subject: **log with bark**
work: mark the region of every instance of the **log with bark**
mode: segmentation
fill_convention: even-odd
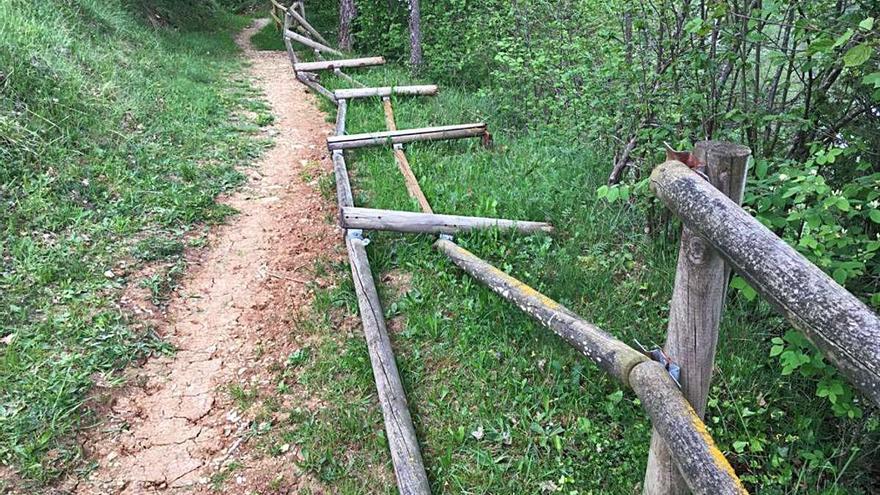
[[[714,247],[747,282],[808,338],[841,373],[873,402],[880,405],[880,318],[868,307],[757,220],[685,165],[676,161],[669,161],[657,167],[651,175],[651,189],[688,227]]]

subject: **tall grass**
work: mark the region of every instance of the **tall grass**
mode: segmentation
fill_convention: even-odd
[[[217,195],[236,186],[243,178],[235,167],[253,160],[263,147],[242,110],[263,110],[259,97],[240,73],[242,68],[231,34],[247,22],[212,10],[192,23],[181,17],[155,27],[139,16],[140,9],[120,0],[15,0],[0,2],[0,294],[0,461],[26,477],[45,482],[75,462],[80,454],[73,435],[85,420],[96,396],[89,393],[96,381],[117,383],[119,368],[150,353],[168,349],[150,328],[131,323],[119,306],[120,290],[145,259],[166,262],[154,277],[157,289],[168,289],[182,266],[184,239],[198,243],[201,224],[221,221],[232,211],[214,201]]]

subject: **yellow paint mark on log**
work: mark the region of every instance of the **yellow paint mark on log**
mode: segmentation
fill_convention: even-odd
[[[497,277],[502,279],[513,289],[521,292],[527,297],[534,298],[551,310],[561,310],[565,308],[562,305],[543,294],[521,281],[511,276],[493,265],[483,262],[469,251],[454,243],[449,243],[446,245],[457,251],[460,256],[470,258],[472,262],[478,262],[485,265],[487,270],[491,272]]]
[[[716,467],[726,472],[735,483],[738,493],[748,495],[748,491],[743,486],[735,471],[721,451],[716,445],[711,435],[708,431],[704,423],[698,416],[693,408],[685,402],[686,412],[691,423],[709,449],[709,453]]]

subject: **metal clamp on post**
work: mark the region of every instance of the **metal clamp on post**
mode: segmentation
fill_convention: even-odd
[[[438,236],[440,240],[450,241],[450,242],[454,241],[454,237],[450,234],[444,233],[442,233]]]
[[[365,246],[369,245],[370,241],[368,238],[363,238],[363,230],[359,229],[346,229],[346,239],[354,239],[362,241],[363,245]]]
[[[634,342],[642,353],[651,359],[663,365],[680,389],[681,388],[680,379],[680,373],[681,369],[660,347],[656,347],[650,351],[642,345],[639,341],[634,339]]]

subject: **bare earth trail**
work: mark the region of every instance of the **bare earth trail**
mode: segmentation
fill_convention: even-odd
[[[323,491],[295,470],[296,449],[275,458],[252,452],[245,440],[253,418],[240,417],[228,389],[235,384],[272,390],[272,368],[305,343],[293,333],[291,319],[308,306],[311,297],[305,282],[314,279],[313,268],[317,259],[339,259],[341,241],[335,228],[325,220],[334,214],[334,203],[321,197],[315,182],[307,183],[306,167],[314,175],[332,170],[324,141],[331,130],[313,99],[296,80],[284,52],[255,52],[248,39],[268,22],[262,19],[240,34],[238,41],[252,65],[250,70],[255,84],[263,91],[275,117],[275,145],[251,171],[247,187],[223,201],[241,212],[209,235],[209,248],[189,261],[189,269],[164,313],[159,316],[143,297],[132,293],[123,302],[136,313],[153,315],[161,335],[179,350],[172,356],[150,359],[143,367],[133,370],[130,385],[115,397],[109,407],[108,418],[85,444],[87,452],[100,466],[72,489],[76,494],[212,493],[211,477],[234,460],[239,466],[218,490],[223,493],[297,493],[308,485],[315,494]]]

